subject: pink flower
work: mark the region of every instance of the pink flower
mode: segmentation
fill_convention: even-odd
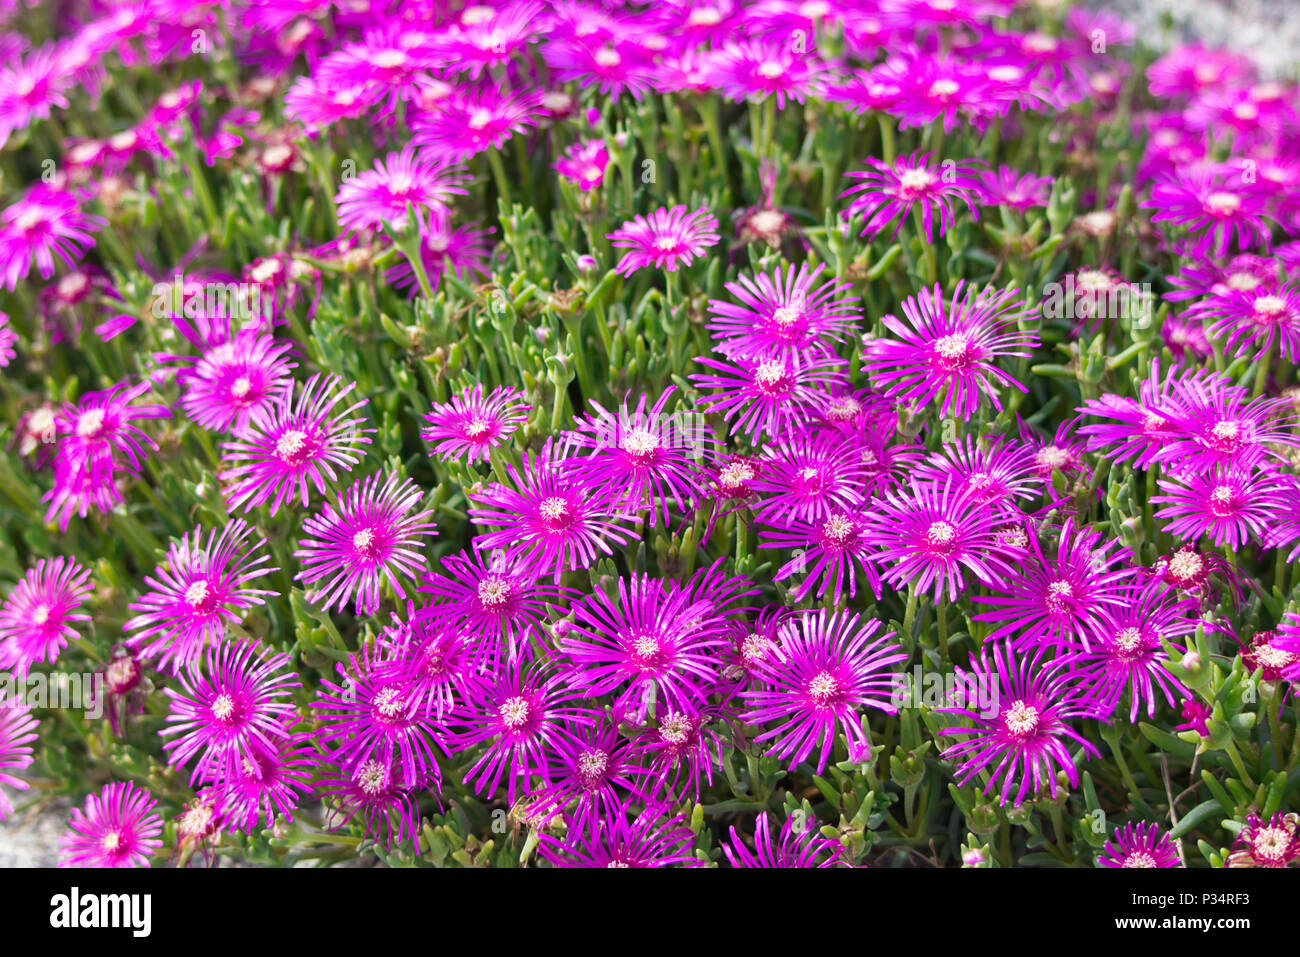
[[[97,868],[148,867],[152,856],[162,845],[162,819],[156,810],[157,803],[149,792],[130,782],[106,784],[101,791],[87,796],[84,807],[73,810],[67,834],[63,837],[60,867],[92,867]]]
[[[15,670],[20,677],[26,677],[31,666],[40,663],[54,664],[66,643],[79,637],[71,623],[91,620],[89,615],[77,613],[93,589],[89,570],[74,560],[59,556],[51,560],[40,559],[13,589],[0,609],[0,667]]]
[[[566,152],[564,156],[552,165],[563,176],[570,179],[583,191],[589,191],[597,188],[602,184],[609,161],[609,155],[603,140],[599,139],[581,143],[575,143]]]
[[[708,248],[718,243],[720,237],[717,218],[704,207],[688,213],[686,205],[678,205],[671,208],[659,208],[648,216],[639,215],[608,235],[613,247],[628,250],[617,265],[616,270],[626,276],[646,266],[651,266],[673,272],[681,265],[689,265]]]
[[[295,555],[303,564],[297,578],[311,587],[306,598],[324,608],[341,608],[354,595],[356,613],[372,614],[379,609],[381,585],[386,581],[400,599],[407,597],[399,579],[416,576],[424,569],[423,539],[436,533],[430,510],[411,513],[424,494],[411,480],[376,472],[341,495],[337,505],[326,503],[322,511],[304,521],[304,536]]]

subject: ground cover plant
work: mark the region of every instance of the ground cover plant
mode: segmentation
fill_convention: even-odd
[[[1245,53],[1194,46],[1155,53],[1111,14],[1007,0],[627,2],[72,2],[0,6],[0,309],[0,819],[63,797],[75,802],[60,853],[66,866],[380,863],[448,867],[1286,867],[1300,856],[1297,827],[1300,532],[1300,242],[1300,96],[1293,80],[1261,76]]]

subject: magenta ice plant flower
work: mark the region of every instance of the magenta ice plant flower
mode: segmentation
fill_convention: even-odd
[[[445,459],[455,459],[464,454],[468,462],[487,461],[493,449],[499,446],[526,421],[531,407],[523,402],[523,394],[513,387],[499,386],[486,395],[480,382],[452,397],[449,403],[434,405],[431,412],[423,417],[430,425],[421,432],[431,449],[430,455],[437,455]]]
[[[182,670],[177,676],[178,686],[163,689],[170,700],[170,710],[160,735],[168,739],[163,747],[169,764],[183,766],[198,756],[190,778],[191,785],[201,777],[217,780],[229,769],[241,767],[243,760],[252,758],[256,745],[274,751],[274,744],[298,715],[290,691],[302,685],[296,674],[288,670],[289,655],[262,652],[254,642],[231,641],[208,649],[204,667]]]
[[[26,790],[30,785],[14,774],[29,767],[34,759],[34,751],[31,745],[37,738],[38,723],[26,705],[15,699],[0,696],[0,784],[19,790]],[[13,807],[7,795],[0,789],[0,822],[4,821],[13,811]]]
[[[796,809],[786,819],[774,841],[771,832],[771,823],[768,812],[762,811],[756,816],[752,850],[733,824],[730,830],[730,840],[723,844],[724,855],[731,866],[737,868],[828,868],[840,863],[842,848],[838,842],[827,839],[820,834],[816,821],[801,809]]]
[[[977,658],[972,658],[969,670],[958,668],[958,675],[979,691],[981,710],[962,707],[944,707],[935,710],[958,716],[965,724],[940,730],[940,735],[966,735],[965,739],[944,749],[940,758],[957,763],[956,778],[959,785],[970,782],[986,770],[990,776],[983,794],[997,793],[1003,807],[1014,796],[1013,806],[1019,807],[1029,795],[1048,790],[1054,798],[1058,793],[1057,772],[1064,771],[1071,787],[1078,787],[1079,773],[1070,749],[1078,747],[1087,755],[1098,756],[1098,748],[1066,722],[1077,718],[1098,717],[1096,704],[1073,685],[1067,668],[1059,661],[1044,661],[1043,650],[1017,656],[1007,643],[987,639]]]
[[[412,788],[431,781],[436,791],[442,778],[436,754],[447,751],[443,731],[424,706],[426,700],[410,669],[384,657],[381,650],[368,647],[336,666],[340,681],[323,679],[312,707],[320,727],[316,737],[340,769],[357,773],[371,765],[394,770],[401,788]]]
[[[740,693],[747,706],[742,716],[745,723],[770,726],[753,740],[757,743],[772,742],[766,753],[785,761],[791,771],[810,758],[815,747],[820,746],[815,767],[819,775],[826,769],[837,734],[844,734],[850,745],[867,746],[871,744],[861,726],[862,709],[870,708],[892,714],[898,710],[894,702],[904,677],[890,667],[908,658],[894,640],[893,631],[878,635],[880,622],[843,611],[816,610],[797,614],[782,626],[777,653],[759,660],[757,666],[763,682]]]
[[[250,330],[238,334],[234,339],[210,348],[185,376],[181,404],[188,416],[204,428],[213,431],[243,434],[255,417],[259,417],[282,398],[294,386],[290,371],[295,364],[286,357],[293,344]]]
[[[24,197],[0,212],[0,280],[11,292],[36,266],[42,278],[49,279],[54,273],[57,261],[70,268],[95,243],[91,234],[105,224],[102,218],[85,213],[74,194],[48,185],[38,184],[30,189]]]
[[[368,403],[364,397],[345,408],[335,408],[357,386],[330,375],[314,375],[295,391],[287,388],[263,416],[259,417],[243,435],[223,444],[223,459],[229,466],[219,474],[226,486],[225,496],[228,509],[248,511],[270,501],[270,514],[274,516],[282,504],[295,498],[306,508],[311,485],[324,495],[327,482],[336,481],[340,472],[349,472],[361,459],[373,429],[363,428],[364,418],[354,414]]]
[[[811,270],[806,263],[797,270],[792,263],[783,271],[779,267],[771,274],[741,274],[737,281],[727,283],[725,288],[739,303],[710,299],[710,332],[719,342],[715,350],[724,355],[760,358],[772,356],[801,356],[814,349],[829,352],[834,344],[853,336],[861,311],[858,297],[843,295],[853,289],[850,283],[833,278],[817,283],[826,266],[821,263]]]
[[[1154,211],[1151,218],[1153,223],[1167,222],[1188,229],[1197,253],[1222,255],[1233,248],[1245,252],[1260,247],[1267,249],[1270,244],[1270,216],[1265,195],[1242,184],[1240,175],[1199,165],[1177,170],[1153,187],[1150,199],[1140,204]]]
[[[337,503],[326,502],[321,512],[304,520],[302,538],[294,555],[303,565],[296,577],[309,587],[306,598],[324,608],[341,608],[352,598],[356,614],[374,614],[380,606],[382,584],[387,583],[399,599],[407,597],[401,579],[416,577],[425,569],[424,539],[437,533],[431,510],[413,512],[425,494],[411,479],[380,471],[356,482],[339,496]]]
[[[1109,715],[1118,707],[1126,691],[1129,697],[1128,723],[1136,723],[1140,706],[1145,704],[1147,718],[1154,717],[1159,692],[1172,708],[1176,699],[1187,697],[1191,692],[1165,667],[1170,660],[1164,641],[1181,650],[1178,640],[1194,633],[1201,622],[1197,614],[1195,600],[1180,594],[1162,579],[1154,576],[1145,580],[1125,583],[1117,604],[1103,606],[1098,613],[1099,623],[1090,647],[1069,657],[1070,667],[1086,687],[1102,713]]]
[[[845,177],[854,182],[840,197],[854,197],[844,214],[845,218],[863,216],[862,236],[875,238],[891,223],[895,223],[894,237],[901,228],[903,220],[915,209],[919,211],[923,236],[928,243],[933,235],[934,219],[938,215],[940,236],[953,227],[958,204],[964,204],[973,218],[979,219],[975,201],[980,195],[980,183],[976,176],[977,171],[972,162],[936,164],[934,153],[918,153],[899,157],[892,165],[873,158],[868,160],[871,170],[848,172]]]
[[[386,224],[397,230],[405,226],[408,206],[413,205],[418,214],[430,209],[445,209],[453,196],[466,194],[463,175],[457,166],[416,154],[413,148],[408,147],[402,151],[391,153],[371,169],[354,176],[344,182],[335,198],[340,226],[344,230],[382,227]]]
[[[1116,829],[1111,839],[1107,841],[1098,859],[1099,866],[1110,868],[1175,868],[1184,867],[1173,844],[1157,825],[1145,822],[1131,823]]]
[[[695,835],[681,815],[668,818],[669,808],[658,804],[646,805],[630,823],[629,815],[635,813],[636,804],[630,801],[606,814],[593,826],[580,833],[569,832],[563,841],[547,833],[540,833],[538,852],[552,867],[587,868],[654,868],[672,866],[703,866],[690,852]]]
[[[635,573],[629,578],[619,578],[616,596],[599,589],[573,603],[573,622],[558,647],[569,665],[569,681],[589,696],[617,695],[616,705],[639,721],[647,714],[652,699],[659,706],[680,710],[703,704],[717,676],[716,651],[728,641],[718,623],[717,610],[694,600],[692,594],[669,581]]]
[[[485,553],[477,549],[468,549],[442,559],[441,570],[427,574],[419,591],[433,595],[432,603],[422,609],[419,617],[451,629],[473,641],[473,653],[479,658],[494,662],[520,654],[529,654],[530,640],[543,637],[550,610],[565,599],[577,596],[574,591],[538,578],[534,567],[525,559],[502,552]]]
[[[791,598],[797,603],[816,588],[815,597],[822,598],[833,585],[832,600],[838,604],[843,594],[846,578],[849,599],[856,597],[859,576],[877,597],[881,597],[881,576],[874,559],[874,548],[870,542],[869,527],[861,507],[832,512],[824,518],[807,521],[793,519],[772,523],[772,528],[759,532],[759,548],[793,549],[796,555],[778,570],[772,581],[780,582],[798,574],[804,578],[791,589]]]
[[[1029,552],[1014,568],[1006,569],[991,585],[994,595],[973,597],[974,601],[994,607],[973,616],[974,621],[1002,622],[985,640],[994,642],[1010,636],[1018,644],[1077,642],[1088,648],[1101,624],[1100,613],[1106,606],[1116,607],[1125,600],[1123,584],[1135,576],[1135,570],[1126,563],[1129,553],[1116,539],[1104,540],[1101,533],[1085,527],[1076,528],[1071,516],[1059,530],[1055,554],[1044,550],[1034,529],[1028,529]]]
[[[603,182],[610,159],[604,140],[596,139],[590,141],[574,143],[553,166],[559,174],[573,182],[580,190],[587,192],[599,188]]]
[[[25,678],[34,664],[53,664],[68,642],[79,637],[73,623],[91,621],[91,616],[80,612],[83,603],[93,590],[89,570],[74,559],[58,556],[52,559],[40,559],[11,590],[0,609],[0,668],[14,671],[21,678]]]
[[[152,854],[162,847],[162,817],[156,812],[157,802],[150,793],[131,782],[115,782],[106,785],[98,792],[88,795],[83,807],[73,809],[68,830],[62,840],[59,866],[102,868],[149,867]]]
[[[486,799],[494,798],[504,780],[510,805],[527,786],[529,775],[536,773],[546,785],[550,783],[546,756],[563,733],[572,733],[574,728],[594,724],[596,713],[577,704],[583,693],[564,682],[550,660],[541,659],[528,666],[514,659],[470,682],[455,719],[456,727],[449,742],[454,753],[470,752],[474,759],[465,774],[464,783]]]
[[[761,433],[773,439],[787,434],[790,427],[807,417],[818,404],[821,391],[847,387],[846,361],[832,354],[816,352],[808,356],[737,357],[730,364],[699,356],[693,361],[711,371],[691,374],[690,379],[700,390],[714,390],[700,399],[700,410],[705,413],[720,412],[736,431],[754,439]]]
[[[977,412],[982,398],[987,397],[996,410],[1001,410],[1000,388],[1011,386],[1025,392],[1026,388],[993,363],[1000,357],[1028,357],[1039,340],[1035,333],[1021,330],[1034,314],[1014,290],[979,289],[960,280],[945,305],[941,284],[904,300],[901,307],[907,322],[888,314],[881,320],[896,339],[869,340],[865,348],[863,366],[878,389],[919,409],[943,394],[940,415],[970,418]]]
[[[566,456],[561,466],[580,483],[608,491],[615,508],[637,513],[649,510],[649,528],[668,527],[670,502],[678,515],[688,514],[703,493],[701,470],[711,464],[720,445],[712,430],[691,413],[681,411],[665,412],[668,401],[676,396],[676,387],[668,386],[648,409],[645,393],[630,410],[626,398],[618,411],[607,410],[593,399],[587,402],[590,414],[575,418],[575,429],[564,434]]]
[[[557,585],[564,571],[592,566],[601,554],[612,554],[611,544],[623,545],[636,537],[621,524],[633,522],[634,516],[619,511],[614,504],[617,493],[609,489],[598,489],[571,476],[550,439],[539,454],[524,453],[523,469],[517,471],[512,463],[505,466],[510,485],[495,484],[478,493],[468,493],[472,505],[467,514],[478,525],[498,528],[474,537],[475,548],[501,548],[512,557],[523,556],[540,575],[552,573]]]
[[[669,208],[661,207],[648,216],[638,215],[607,236],[614,248],[626,250],[616,267],[619,273],[628,276],[640,269],[650,267],[675,272],[679,266],[688,266],[708,248],[720,241],[717,218],[704,207],[689,212],[684,204]]]
[[[875,497],[864,512],[867,525],[865,533],[872,550],[871,556],[883,569],[883,579],[895,588],[911,587],[921,594],[932,591],[935,600],[956,600],[968,587],[967,574],[986,585],[1002,579],[1018,563],[1021,553],[1009,544],[999,527],[1006,517],[982,504],[976,491],[957,492],[951,478],[942,485],[926,484],[900,490],[887,490]]]
[[[422,148],[423,154],[444,162],[461,162],[489,149],[499,149],[513,136],[536,124],[541,115],[541,94],[535,90],[510,91],[495,84],[475,89],[458,87],[450,96],[430,110],[416,114],[411,120],[414,144]]]
[[[1194,541],[1204,536],[1215,544],[1236,550],[1251,541],[1265,539],[1274,525],[1279,509],[1281,487],[1276,473],[1267,465],[1257,470],[1236,466],[1220,465],[1207,472],[1190,472],[1158,483],[1165,494],[1151,497],[1150,502],[1166,506],[1153,513],[1155,518],[1165,520],[1164,530],[1182,541]]]
[[[220,530],[210,529],[205,540],[201,526],[170,544],[165,561],[143,580],[149,590],[127,606],[135,614],[122,627],[129,635],[125,643],[142,657],[159,656],[159,667],[176,671],[192,664],[206,644],[216,645],[224,639],[227,625],[237,625],[250,607],[263,604],[265,597],[277,592],[252,587],[253,581],[279,570],[266,565],[270,556],[260,552],[265,543],[254,526],[236,518]]]

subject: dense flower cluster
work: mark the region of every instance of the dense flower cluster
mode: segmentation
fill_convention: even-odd
[[[0,138],[7,158],[55,149],[57,173],[6,194],[0,217],[0,410],[13,440],[0,463],[0,668],[25,679],[76,660],[104,675],[105,722],[78,730],[106,767],[79,783],[63,864],[127,867],[240,845],[271,860],[334,841],[391,858],[497,864],[470,831],[494,834],[494,853],[555,867],[834,867],[934,854],[934,863],[1079,863],[1104,867],[1285,866],[1300,858],[1295,812],[1300,615],[1291,565],[1300,555],[1300,91],[1229,52],[1178,48],[1133,77],[1132,30],[1111,15],[995,0],[624,4],[620,2],[328,3],[68,4],[50,46],[0,31]],[[0,785],[13,789],[59,734],[40,709],[0,695]],[[166,78],[137,117],[60,125],[148,75]],[[221,69],[181,70],[195,30]],[[1218,809],[1178,825],[1203,783]],[[111,764],[151,753],[169,777]],[[920,701],[923,671],[945,686],[940,699]]]

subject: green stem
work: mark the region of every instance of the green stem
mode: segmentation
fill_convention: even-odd
[[[1270,342],[1263,355],[1259,358],[1252,390],[1252,398],[1257,398],[1262,395],[1266,386],[1268,373],[1272,362],[1273,352],[1273,343]]]
[[[1253,789],[1256,785],[1245,766],[1243,759],[1234,741],[1230,739],[1226,742],[1225,750],[1238,774],[1241,781],[1248,789]]]
[[[903,638],[908,648],[912,647],[913,624],[918,600],[918,593],[914,584],[909,584],[908,596],[903,624]]]
[[[918,235],[921,240],[925,253],[927,280],[928,285],[932,287],[937,281],[938,276],[937,255],[929,234],[925,229],[921,209],[919,205],[913,207],[913,214]]]
[[[505,203],[507,210],[512,206],[512,197],[507,176],[501,159],[499,150],[490,148],[487,152],[488,160],[497,188],[500,200]]]
[[[939,648],[942,660],[946,665],[950,660],[948,644],[947,611],[947,601],[945,593],[941,593],[936,610],[936,616],[938,624],[938,634]]]
[[[895,156],[895,129],[893,120],[887,113],[878,113],[878,120],[881,136],[881,146],[884,162],[892,166]]]

